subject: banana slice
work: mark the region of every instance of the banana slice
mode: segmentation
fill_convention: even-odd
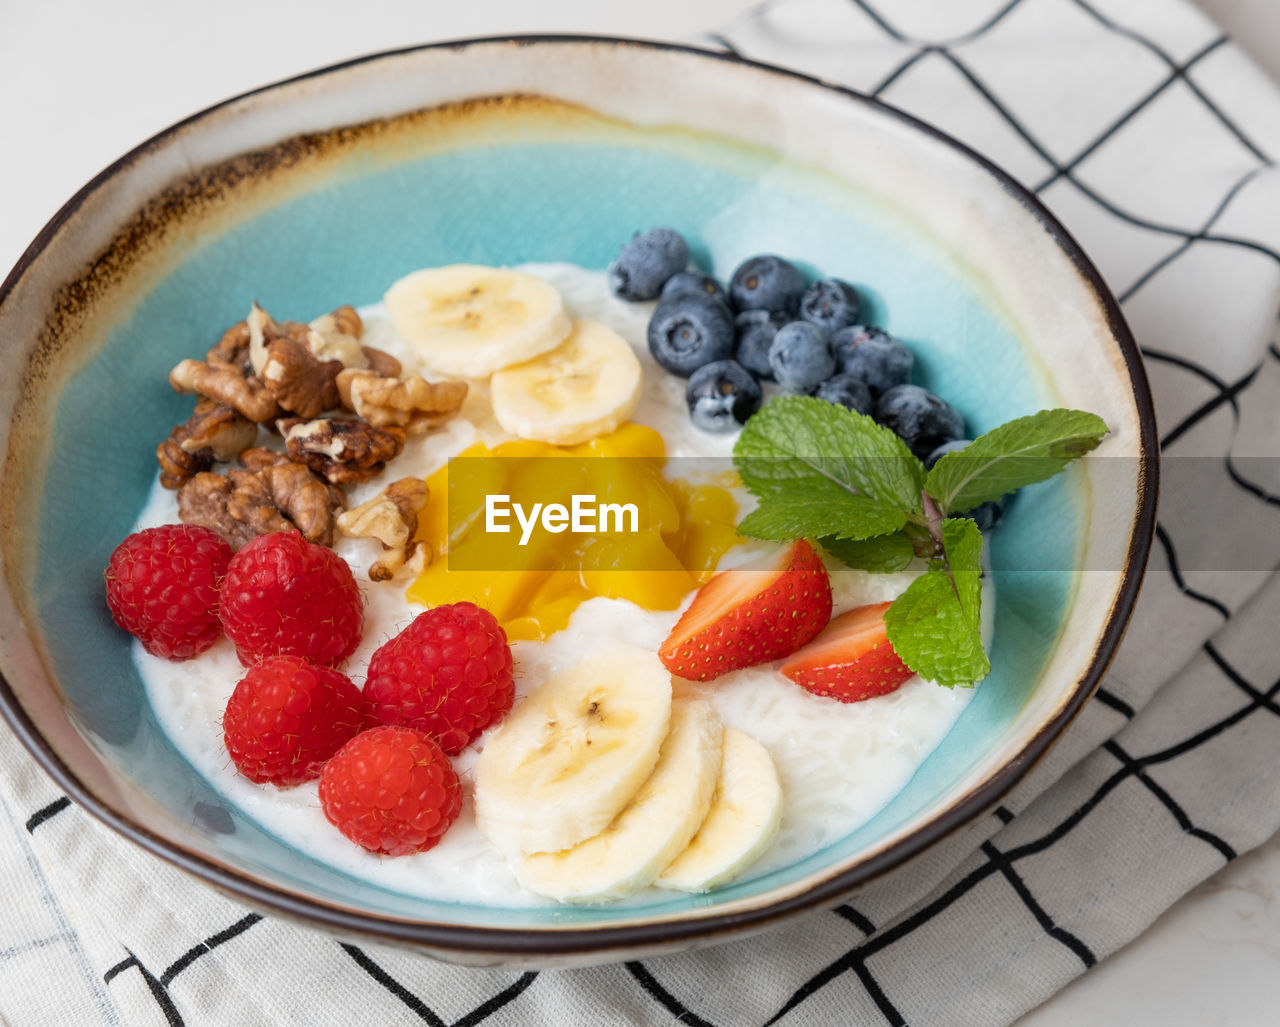
[[[620,645],[589,655],[568,673],[552,679],[518,703],[483,749],[475,769],[476,820],[481,831],[502,851],[512,857],[570,848],[605,829],[642,786],[657,762],[671,714],[671,678],[654,653],[636,646]]]
[[[672,703],[670,730],[653,772],[629,805],[599,834],[566,851],[536,853],[516,865],[517,880],[528,890],[566,902],[602,902],[624,897],[652,884],[664,867],[690,843],[708,813],[721,765],[723,723],[706,701],[680,699]]]
[[[631,346],[615,332],[596,321],[584,319],[575,321],[570,334],[560,346],[538,357],[500,371],[492,376],[490,399],[496,419],[505,430],[521,438],[562,445],[574,445],[614,430],[631,416],[639,401],[642,384],[642,368]]]
[[[655,883],[661,887],[689,892],[705,892],[733,879],[763,854],[777,834],[782,808],[782,793],[776,770],[768,750],[756,740],[736,729],[727,728],[724,733],[722,766],[709,812],[690,844],[658,877]]]
[[[450,377],[485,378],[500,369],[556,348],[569,334],[571,322],[558,291],[544,280],[526,273],[499,268],[460,264],[416,271],[395,282],[383,297],[387,312],[398,334],[414,347],[427,371]]]

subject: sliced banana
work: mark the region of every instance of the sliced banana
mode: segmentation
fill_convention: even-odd
[[[480,754],[475,771],[476,820],[481,831],[509,857],[570,848],[605,829],[640,789],[657,763],[671,715],[671,678],[654,653],[636,646],[616,645],[588,656],[569,672],[551,679],[517,704]]]
[[[672,703],[670,730],[653,772],[628,806],[599,834],[566,851],[536,853],[516,865],[516,876],[521,885],[533,892],[567,902],[601,902],[621,898],[653,883],[658,874],[689,844],[707,814],[719,775],[724,727],[718,715],[706,701],[680,699]]]
[[[641,365],[630,345],[609,328],[591,319],[576,320],[568,337],[560,346],[540,356],[495,373],[491,380],[490,400],[496,419],[505,430],[523,439],[570,446],[614,430],[631,416],[638,403],[643,383]]]
[[[556,348],[568,335],[572,324],[556,288],[534,275],[500,268],[459,264],[416,271],[396,281],[384,295],[386,310],[398,334],[414,348],[426,370],[444,376],[483,379],[502,368]]]
[[[782,792],[775,766],[767,749],[755,739],[733,728],[727,728],[724,735],[722,763],[714,797],[706,818],[687,848],[654,881],[660,887],[689,892],[704,892],[731,881],[762,855],[772,842],[778,830],[782,807]]]

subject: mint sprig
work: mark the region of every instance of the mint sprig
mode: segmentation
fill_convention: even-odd
[[[850,567],[878,573],[890,573],[905,570],[916,556],[914,540],[904,530],[859,540],[849,540],[831,536],[818,539],[826,551]]]
[[[963,512],[1008,494],[1021,487],[1054,477],[1071,461],[1095,448],[1107,432],[1106,424],[1096,415],[1081,411],[1058,409],[1012,420],[984,434],[961,450],[944,455],[928,473],[924,487],[944,512]]]
[[[974,683],[989,673],[990,665],[981,640],[981,568],[982,536],[973,520],[953,517],[942,522],[944,558],[930,561],[930,571],[917,578],[886,612],[885,622],[889,640],[898,656],[913,670],[927,678],[949,685]]]
[[[956,515],[1058,473],[1070,462],[1095,448],[1107,433],[1106,424],[1094,414],[1072,410],[1047,410],[1008,422],[943,458],[928,472],[900,439],[869,417],[811,397],[779,397],[751,417],[734,447],[734,462],[741,478],[760,503],[738,526],[745,535],[772,540],[817,539],[831,555],[851,566],[879,572],[905,569],[916,556],[928,559],[928,570],[911,584],[886,612],[886,628],[895,651],[912,670],[949,687],[974,684],[990,671],[981,639],[981,534],[973,521]]]
[[[740,533],[755,538],[773,541],[789,541],[799,537],[814,537],[813,533],[832,536],[838,539],[870,537],[895,532],[906,524],[906,518],[900,506],[848,491],[827,481],[827,483],[803,483],[769,495],[769,501],[747,515],[739,524]]]
[[[869,498],[904,511],[918,505],[925,476],[923,467],[900,438],[873,420],[810,397],[789,396],[776,398],[748,420],[734,446],[735,465],[746,486],[758,496],[775,496],[805,486],[824,489],[835,489]],[[831,410],[839,410],[850,417],[829,417]]]

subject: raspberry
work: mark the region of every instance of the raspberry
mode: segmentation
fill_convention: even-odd
[[[359,691],[346,675],[327,667],[317,666],[295,656],[272,656],[253,666],[237,684],[227,704],[223,720],[224,743],[238,770],[252,781],[287,787],[318,776],[324,762],[365,726],[365,703]]]
[[[348,564],[329,549],[308,542],[297,532],[288,531],[258,536],[230,560],[223,583],[220,613],[223,629],[234,644],[241,663],[247,667],[270,655],[293,655],[330,667],[348,658],[359,644],[363,622],[363,601]]]
[[[218,611],[219,586],[232,555],[230,547],[218,534],[206,527],[176,524],[146,529],[128,536],[113,552],[104,573],[107,603],[116,624],[139,639],[148,653],[172,660],[186,660],[210,648],[221,634]]]
[[[325,764],[320,777],[319,795],[326,818],[350,840],[370,851],[398,856],[433,848],[458,816],[462,802],[460,782],[447,756],[435,741],[413,728],[398,726],[377,726],[354,736]]]
[[[455,754],[510,710],[514,696],[512,659],[505,633],[490,613],[470,602],[440,605],[419,615],[408,627],[377,650],[371,658],[364,692],[374,718],[385,724],[403,724],[422,730],[437,740],[446,753]]]

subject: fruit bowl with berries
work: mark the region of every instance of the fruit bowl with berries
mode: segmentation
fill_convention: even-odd
[[[73,799],[128,839],[252,904],[348,935],[402,942],[456,962],[559,965],[616,959],[737,936],[841,900],[996,803],[1066,726],[1097,685],[1134,603],[1154,522],[1154,421],[1136,350],[1112,299],[1080,249],[1030,195],[963,146],[887,107],[783,71],[680,47],[584,38],[481,41],[381,55],[259,90],[192,117],[122,158],[60,211],[0,289],[0,327],[15,368],[6,403],[0,708],[16,734]]]

